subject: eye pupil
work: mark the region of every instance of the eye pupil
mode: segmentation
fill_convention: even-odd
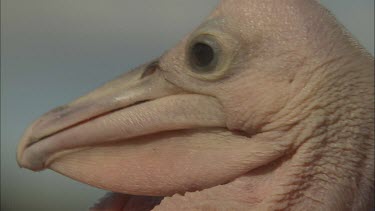
[[[210,46],[204,43],[199,42],[199,43],[194,44],[191,50],[191,54],[193,62],[197,67],[206,67],[210,65],[214,59],[215,54],[214,49]]]

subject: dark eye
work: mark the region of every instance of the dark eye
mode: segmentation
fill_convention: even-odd
[[[193,69],[195,71],[203,73],[206,72],[210,72],[214,70],[218,62],[219,46],[211,36],[202,36],[194,39],[188,52],[188,58],[190,65]]]
[[[200,67],[204,67],[208,66],[212,63],[214,59],[215,53],[211,46],[207,45],[209,44],[201,43],[195,43],[191,50],[191,58],[196,66]]]

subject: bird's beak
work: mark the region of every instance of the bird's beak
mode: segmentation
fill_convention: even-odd
[[[224,117],[217,114],[221,113],[216,101],[207,97],[186,93],[165,79],[157,61],[131,71],[67,105],[56,108],[47,113],[34,122],[26,131],[17,149],[17,160],[20,166],[34,170],[41,170],[47,167],[52,156],[58,152],[104,143],[108,143],[167,130],[177,130],[199,126],[203,127],[208,126],[219,127],[224,125]],[[190,114],[195,117],[189,119]]]

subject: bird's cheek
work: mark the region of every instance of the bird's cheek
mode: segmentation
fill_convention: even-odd
[[[236,84],[225,84],[225,87],[221,88],[219,92],[215,92],[216,96],[222,104],[227,117],[227,127],[232,130],[239,130],[251,133],[256,133],[263,126],[273,121],[276,114],[278,114],[285,106],[289,97],[288,87],[281,83],[275,83],[264,80],[255,80],[254,80]],[[241,83],[241,86],[237,85]]]

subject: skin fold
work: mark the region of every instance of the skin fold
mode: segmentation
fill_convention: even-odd
[[[33,123],[26,131],[18,147],[17,159],[20,166],[36,171],[48,168],[79,181],[115,192],[106,196],[91,209],[94,210],[373,210],[374,203],[374,60],[335,19],[331,14],[315,0],[223,0],[206,20],[193,32],[187,36],[176,46],[154,61],[141,66],[108,83],[75,101],[48,112]],[[191,49],[202,40],[212,46],[214,54],[212,66],[204,67],[194,66]]]

